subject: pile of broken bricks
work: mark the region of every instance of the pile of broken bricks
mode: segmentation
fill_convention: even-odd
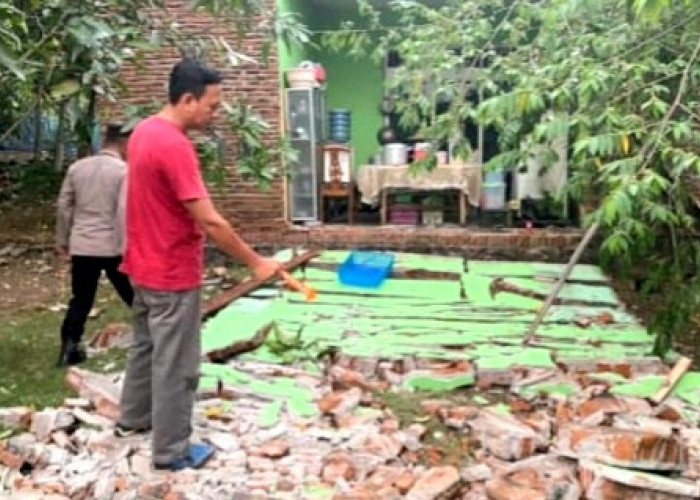
[[[119,439],[112,435],[122,374],[104,375],[71,368],[66,380],[79,396],[59,407],[35,412],[26,408],[0,409],[0,426],[19,430],[0,442],[0,498],[46,499],[189,499],[258,498],[409,499],[416,500],[457,498],[506,500],[569,499],[675,499],[700,497],[700,431],[697,427],[698,409],[672,394],[657,406],[642,398],[610,392],[609,374],[559,369],[554,372],[536,368],[515,370],[507,387],[497,387],[501,381],[475,378],[478,393],[499,396],[499,403],[459,404],[447,399],[424,399],[417,420],[403,423],[381,402],[381,391],[398,391],[406,380],[421,375],[449,379],[473,372],[467,362],[381,363],[357,365],[353,359],[340,359],[317,375],[291,367],[267,365],[259,362],[235,362],[235,371],[263,381],[290,376],[311,395],[316,412],[300,416],[285,403],[276,405],[276,412],[269,413],[277,401],[241,391],[224,380],[202,389],[193,420],[194,438],[212,443],[218,451],[203,469],[169,473],[152,471],[149,435]],[[441,462],[439,446],[427,445],[429,418],[454,429],[448,439],[466,438],[473,443],[460,464]],[[569,384],[575,391],[524,390],[530,387],[542,387],[543,381]],[[650,366],[624,368],[632,382]]]

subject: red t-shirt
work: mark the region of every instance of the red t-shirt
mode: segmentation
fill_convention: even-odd
[[[136,285],[157,290],[170,291],[190,290],[200,286],[203,263],[203,250],[204,234],[187,211],[183,202],[205,198],[209,196],[201,176],[197,154],[190,140],[175,124],[153,115],[137,125],[130,137],[127,150],[128,178],[126,214],[126,247],[121,268]]]

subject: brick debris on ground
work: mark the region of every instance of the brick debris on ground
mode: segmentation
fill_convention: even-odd
[[[299,377],[299,383],[314,393],[319,413],[314,417],[299,417],[281,407],[273,419],[265,416],[270,404],[251,395],[237,395],[232,402],[208,393],[197,403],[194,420],[195,436],[216,446],[217,453],[204,469],[163,474],[152,470],[148,436],[119,439],[112,435],[121,375],[107,376],[72,368],[66,377],[81,397],[66,400],[63,407],[34,412],[27,408],[0,409],[0,424],[23,430],[0,443],[0,491],[12,498],[122,498],[198,499],[237,498],[433,499],[444,498],[487,499],[579,499],[643,498],[664,499],[697,498],[700,494],[700,433],[676,397],[655,408],[641,398],[609,395],[604,382],[584,382],[578,395],[524,399],[511,394],[505,406],[464,407],[446,400],[426,400],[423,411],[458,431],[471,434],[480,446],[458,466],[419,463],[417,453],[424,448],[426,425],[415,422],[402,426],[391,410],[373,405],[372,391],[388,387],[385,380],[369,380],[352,369],[334,366],[327,377],[313,377],[290,368],[274,370],[257,362],[237,363],[236,369],[263,379],[282,375]],[[523,372],[514,385],[540,374]]]

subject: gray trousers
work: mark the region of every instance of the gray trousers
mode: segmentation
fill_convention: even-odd
[[[157,291],[134,286],[133,315],[134,338],[128,361],[121,399],[121,424],[133,428],[144,428],[152,426],[153,432],[152,438],[153,462],[157,464],[166,464],[176,459],[186,456],[192,431],[191,425],[192,413],[198,381],[200,354],[200,289],[178,292]]]

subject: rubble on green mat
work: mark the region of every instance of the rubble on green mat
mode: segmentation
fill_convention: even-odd
[[[274,324],[273,333],[259,348],[236,357],[241,360],[283,365],[306,360],[309,374],[317,375],[321,367],[314,364],[325,352],[353,360],[374,371],[379,361],[409,363],[414,371],[401,379],[401,386],[412,390],[444,391],[474,385],[480,378],[510,383],[513,371],[522,368],[555,370],[563,365],[584,372],[588,369],[603,383],[613,386],[613,392],[648,397],[661,383],[662,377],[655,370],[663,364],[650,354],[654,339],[622,305],[601,270],[592,265],[576,265],[561,297],[576,302],[552,307],[531,345],[524,346],[522,340],[542,301],[503,291],[492,298],[489,288],[492,278],[501,277],[523,288],[548,294],[564,265],[546,263],[469,261],[456,257],[395,253],[395,274],[403,277],[408,269],[447,273],[443,279],[414,279],[391,277],[378,288],[361,288],[342,285],[332,267],[340,264],[349,252],[328,250],[294,273],[318,291],[317,301],[307,302],[299,294],[276,285],[265,287],[233,302],[205,324],[202,336],[203,352],[212,352],[253,337],[264,325]],[[204,384],[229,386],[244,392],[253,392],[270,402],[283,402],[267,408],[261,419],[269,423],[285,410],[302,416],[314,414],[313,395],[290,376],[258,378],[224,365],[205,364],[202,369]],[[545,394],[569,395],[578,390],[576,384],[558,380],[544,380],[518,389],[522,395]],[[673,393],[689,403],[700,403],[700,374],[687,374]],[[468,362],[473,371],[456,374],[436,374],[425,367],[439,361]],[[605,366],[628,364],[636,379],[632,381]],[[291,250],[276,255],[281,261],[291,258]],[[580,327],[582,317],[592,319],[589,328]],[[595,323],[595,317],[609,318],[603,323]]]

